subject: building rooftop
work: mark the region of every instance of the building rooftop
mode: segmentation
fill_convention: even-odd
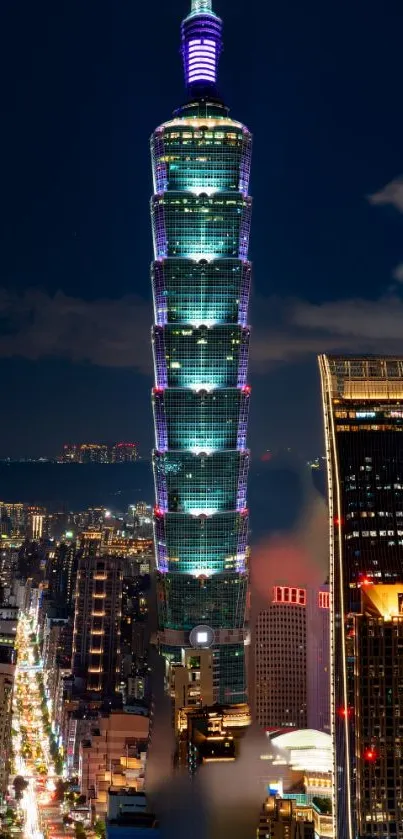
[[[296,771],[315,771],[319,773],[330,773],[332,769],[332,743],[330,734],[311,729],[300,729],[270,737],[270,741],[273,748],[272,758],[274,763],[286,761],[291,768]]]
[[[403,392],[403,356],[363,356],[357,357],[322,355],[320,359],[320,364],[326,375],[328,382],[328,388],[334,398],[379,400],[387,398],[398,399],[402,398]]]

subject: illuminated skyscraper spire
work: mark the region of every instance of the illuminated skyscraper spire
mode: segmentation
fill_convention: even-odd
[[[222,47],[222,20],[213,12],[211,0],[192,0],[191,12],[182,23],[182,51],[186,84],[192,93],[203,88],[211,92],[215,87],[217,78],[218,62]]]
[[[191,7],[191,14],[197,14],[201,12],[212,12],[212,4],[211,0],[192,0]]]

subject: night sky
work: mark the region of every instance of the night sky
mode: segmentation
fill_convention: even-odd
[[[189,8],[186,0],[55,0],[0,0],[1,119],[0,374],[2,398],[0,456],[55,455],[66,439],[136,439],[146,456],[152,446],[150,329],[152,318],[149,272],[152,250],[148,201],[152,190],[148,136],[185,99],[179,50],[179,23]],[[254,203],[250,256],[254,263],[254,285],[250,319],[252,324],[251,377],[253,388],[250,442],[254,455],[288,446],[307,457],[322,453],[320,399],[315,354],[320,351],[361,352],[403,352],[403,186],[401,82],[401,38],[403,15],[401,3],[375,0],[215,0],[215,10],[224,17],[225,51],[221,61],[220,88],[234,118],[244,121],[255,135],[251,191]]]

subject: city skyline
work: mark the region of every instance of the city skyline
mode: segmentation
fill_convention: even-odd
[[[399,73],[402,9],[326,7],[318,0],[246,6],[244,0],[182,0],[179,5],[156,0],[152,8],[99,0],[96,14],[79,0],[32,9],[28,0],[0,7],[4,93],[2,98],[4,182],[0,236],[0,373],[3,397],[0,482],[0,805],[0,834],[31,838],[135,835],[193,837],[272,835],[279,839],[403,839],[403,183]]]
[[[1,31],[7,33],[1,59],[8,82],[2,102],[4,130],[2,140],[6,168],[3,200],[0,371],[4,392],[13,393],[5,416],[1,445],[3,456],[40,455],[58,451],[65,439],[138,439],[141,452],[152,450],[149,395],[152,370],[147,346],[153,312],[149,284],[150,233],[146,210],[149,194],[148,135],[163,114],[171,114],[181,82],[180,56],[172,56],[177,18],[186,12],[186,0],[177,8],[160,0],[139,9],[119,3],[112,13],[106,0],[99,2],[96,17],[75,0],[67,7],[35,8],[25,0],[17,7],[3,2],[0,12]],[[234,64],[229,51],[223,53],[220,74],[233,113],[240,113],[257,137],[254,152],[254,223],[250,254],[256,265],[251,305],[254,334],[251,350],[251,381],[254,391],[250,420],[252,453],[289,445],[306,453],[321,450],[320,397],[315,355],[316,351],[385,351],[401,332],[400,274],[402,217],[399,184],[384,193],[384,187],[401,175],[401,118],[398,108],[398,10],[386,10],[371,0],[363,16],[359,8],[339,8],[334,14],[318,0],[303,8],[294,0],[280,6],[251,6],[246,15],[244,2],[217,0],[217,12],[225,16],[225,38],[239,50]],[[37,435],[30,435],[26,417],[35,405]],[[153,32],[153,50],[144,37],[133,45],[132,32]],[[300,402],[299,422],[295,424],[291,391]],[[26,120],[36,119],[35,137],[26,132]],[[27,23],[21,34],[21,9]],[[74,44],[74,62],[67,44]]]

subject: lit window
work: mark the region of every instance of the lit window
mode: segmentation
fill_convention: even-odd
[[[207,644],[208,640],[208,633],[205,631],[201,631],[197,632],[197,643],[200,644]]]

